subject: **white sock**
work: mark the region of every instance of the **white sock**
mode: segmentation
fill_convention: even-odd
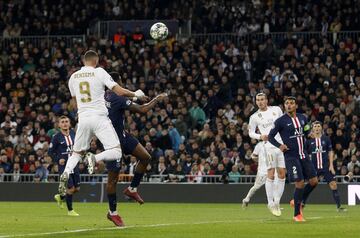
[[[265,185],[267,198],[268,200],[268,205],[273,205],[274,203],[274,191],[275,189],[274,184],[274,180],[272,180],[268,178],[267,177]]]
[[[275,204],[280,204],[280,201],[284,191],[285,183],[285,179],[282,179],[278,178],[274,185],[275,185],[274,188],[275,186],[274,195],[274,200]]]
[[[111,216],[118,215],[117,211],[112,212],[112,211],[109,210],[109,213]]]
[[[74,152],[68,159],[66,165],[64,172],[65,173],[70,174],[76,166],[80,160],[81,158],[80,154]]]
[[[131,192],[137,192],[137,188],[136,187],[132,187],[130,186],[128,187]]]
[[[244,200],[247,202],[249,202],[251,198],[260,187],[256,185],[253,185],[250,189],[247,195]]]
[[[111,148],[113,149],[106,150],[100,153],[95,155],[96,162],[103,161],[101,160],[110,161],[120,159],[122,157],[122,153],[121,148]]]

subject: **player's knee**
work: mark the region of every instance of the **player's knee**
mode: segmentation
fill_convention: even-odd
[[[278,178],[281,179],[285,179],[285,169],[284,168],[280,168],[277,170],[278,174]]]
[[[112,149],[115,153],[117,157],[117,158],[121,158],[122,156],[122,151],[120,147],[116,147]]]
[[[331,189],[332,190],[336,190],[337,189],[337,185],[335,181],[333,181],[329,183],[329,185]]]
[[[256,183],[254,185],[255,190],[257,190],[261,188],[262,184]]]
[[[310,185],[313,186],[317,186],[318,182],[318,179],[316,178],[312,178],[314,179],[309,180]]]
[[[275,173],[275,169],[273,168],[271,168],[267,170],[267,177],[273,180],[274,178]]]
[[[295,182],[295,186],[296,188],[300,188],[300,189],[304,188],[305,184],[304,185],[304,180],[300,180]]]
[[[145,158],[139,161],[145,166],[147,166],[149,164],[151,160],[151,156],[149,155],[148,155],[144,157]]]
[[[111,189],[114,189],[112,188],[116,187],[117,181],[118,183],[118,178],[117,177],[115,178],[108,178],[107,187]]]
[[[74,154],[78,155],[82,157],[83,156],[85,156],[85,151],[74,151],[72,152],[73,156]]]
[[[72,195],[73,194],[74,194],[76,190],[75,187],[70,187],[72,188],[68,188],[67,193],[68,194]]]
[[[108,180],[107,187],[107,193],[115,193],[116,191],[116,183],[114,181],[110,181],[110,183]]]

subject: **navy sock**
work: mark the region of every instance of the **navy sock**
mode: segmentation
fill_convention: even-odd
[[[68,210],[69,211],[73,210],[72,205],[72,194],[66,194],[66,202]]]
[[[298,216],[296,215],[300,214],[300,210],[303,196],[304,190],[303,188],[299,189],[301,188],[296,188],[294,194],[294,208],[295,208],[294,212],[294,216]]]
[[[334,200],[335,200],[337,207],[338,208],[342,207],[341,206],[340,201],[340,196],[337,189],[336,190],[332,190]]]
[[[115,212],[117,209],[117,202],[116,193],[112,194],[107,194],[109,206],[109,208],[111,212]]]
[[[316,186],[315,184],[315,186],[311,186],[310,183],[307,183],[304,189],[303,197],[302,201],[304,205],[305,204],[310,194]]]
[[[134,188],[139,186],[141,180],[144,174],[142,173],[135,172],[133,179],[132,179],[130,187]]]

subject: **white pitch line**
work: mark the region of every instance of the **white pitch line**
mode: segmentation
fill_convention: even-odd
[[[121,227],[111,227],[97,228],[83,229],[73,230],[57,231],[53,232],[35,233],[24,234],[12,235],[8,235],[0,236],[0,238],[21,237],[41,236],[50,235],[63,234],[74,233],[78,233],[92,231],[114,230],[119,230],[135,228],[142,228],[157,227],[161,227],[179,225],[196,225],[207,224],[228,223],[237,223],[242,221],[244,220],[230,220],[224,221],[226,220],[222,221],[207,221],[203,222],[187,223],[170,223],[158,224],[140,225],[136,225]]]
[[[168,223],[158,224],[138,225],[134,225],[122,227],[107,227],[99,228],[81,229],[73,230],[57,231],[53,232],[37,233],[22,234],[12,235],[6,235],[0,236],[0,238],[22,237],[41,236],[49,235],[64,234],[78,233],[92,231],[118,230],[128,229],[135,228],[141,228],[162,227],[170,226],[183,225],[193,225],[210,224],[231,223],[236,223],[245,221],[243,220],[223,220],[221,221],[209,221],[190,223]],[[311,220],[322,219],[325,217],[306,217]],[[331,218],[340,218],[343,216],[335,216]],[[267,220],[269,219],[264,219]]]

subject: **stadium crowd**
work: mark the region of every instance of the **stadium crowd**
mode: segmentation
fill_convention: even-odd
[[[49,0],[38,1],[14,0],[0,1],[0,31],[4,37],[11,37],[33,35],[48,35],[85,34],[88,27],[98,20],[130,20],[153,19],[177,19],[181,26],[191,19],[192,33],[206,33],[235,32],[241,35],[254,32],[312,31],[333,32],[359,30],[360,17],[359,10],[359,0],[344,0],[315,1],[309,0],[277,1],[269,0],[265,1],[255,0],[240,1],[212,0],[200,0],[196,1],[186,0],[167,1],[161,0],[138,0],[134,1],[118,0],[93,0],[69,1],[61,0],[56,2]]]
[[[170,180],[184,180],[183,175],[194,175],[193,179],[205,174],[212,175],[228,174],[231,181],[237,181],[242,174],[249,175],[255,174],[257,164],[250,158],[255,142],[248,137],[247,124],[249,116],[255,110],[254,97],[258,91],[265,91],[269,96],[270,104],[282,105],[284,95],[297,95],[301,112],[307,114],[311,121],[319,120],[324,122],[324,130],[331,138],[336,156],[336,173],[342,176],[351,171],[358,175],[360,165],[359,136],[360,84],[360,59],[358,43],[349,38],[332,45],[326,39],[318,40],[312,39],[305,43],[302,39],[286,41],[277,46],[269,37],[265,42],[240,45],[230,44],[198,45],[191,40],[181,43],[171,39],[157,45],[147,45],[144,41],[135,43],[130,38],[125,46],[113,44],[109,41],[101,46],[96,39],[88,39],[87,45],[101,52],[100,65],[108,71],[117,71],[121,74],[123,86],[132,89],[140,88],[151,97],[165,91],[171,96],[147,115],[127,114],[126,119],[129,131],[140,139],[154,158],[148,168],[148,174],[171,174],[180,176],[169,176]],[[69,115],[75,127],[76,112],[69,104],[70,95],[67,86],[69,75],[81,66],[81,55],[87,46],[75,44],[73,48],[67,48],[65,44],[58,43],[49,48],[40,49],[29,45],[18,46],[14,44],[8,49],[4,49],[0,57],[0,123],[0,146],[1,150],[0,173],[35,173],[40,180],[57,171],[56,163],[47,155],[50,139],[57,131],[57,117],[61,115]],[[91,145],[91,152],[101,151],[101,146],[95,139]],[[125,173],[129,172],[134,163],[123,167]],[[104,166],[100,164],[97,173],[105,173]],[[85,174],[85,167],[81,164],[80,169]]]
[[[173,38],[155,45],[149,45],[144,41],[129,37],[124,39],[124,44],[107,41],[102,45],[96,38],[88,38],[86,44],[75,43],[71,48],[59,40],[48,47],[44,44],[38,48],[31,44],[12,44],[1,52],[0,59],[0,181],[5,178],[1,174],[13,173],[11,180],[19,180],[19,174],[35,174],[35,180],[42,181],[49,179],[47,174],[56,174],[58,169],[56,163],[47,153],[51,137],[58,131],[57,118],[61,115],[68,115],[75,127],[76,111],[69,103],[70,95],[67,85],[68,77],[81,66],[81,56],[87,48],[97,50],[101,56],[100,65],[109,72],[116,71],[120,73],[123,86],[132,90],[140,88],[151,98],[164,91],[170,96],[151,112],[145,115],[126,113],[127,129],[140,140],[153,157],[152,162],[148,167],[147,175],[167,175],[169,181],[200,181],[201,175],[221,175],[229,181],[237,182],[242,175],[252,175],[256,173],[257,163],[250,157],[256,141],[249,139],[247,128],[248,118],[255,109],[254,97],[260,90],[268,94],[270,105],[282,105],[284,95],[296,95],[300,106],[299,111],[307,115],[311,121],[319,120],[323,122],[324,131],[331,138],[336,156],[335,166],[337,175],[345,175],[350,171],[360,176],[360,117],[360,39],[337,39],[335,43],[321,37],[308,40],[300,38],[274,41],[269,37],[265,41],[220,42],[213,44],[198,44],[196,40],[177,41]],[[26,19],[33,19],[27,23],[31,33],[36,31],[36,25],[48,20],[59,8],[49,7],[46,17],[42,19],[39,8],[26,13],[25,24],[9,8],[12,2],[15,10],[19,1],[1,2],[3,23],[11,22],[26,27]],[[329,22],[331,17],[338,15],[342,26],[347,25],[345,16],[357,13],[357,8],[336,10],[333,6],[348,6],[350,1],[335,1],[317,8],[308,3],[303,5],[307,12],[328,12]],[[275,11],[268,16],[275,16],[275,22],[280,22],[290,16],[307,16],[301,7],[293,12],[275,4]],[[122,172],[126,174],[133,172],[134,158],[130,157]],[[101,151],[101,144],[95,139],[91,144],[91,152]],[[127,4],[122,1],[107,1],[113,15],[113,4]],[[105,173],[105,165],[98,164],[97,173]],[[89,8],[97,9],[97,1],[90,1]],[[80,172],[86,173],[85,165],[80,164]],[[75,20],[72,22],[74,30],[79,21]],[[88,22],[88,11],[83,19]],[[256,10],[256,0],[251,5]],[[213,0],[205,3],[216,5]],[[39,15],[39,22],[32,16]],[[197,12],[196,16],[208,16]],[[56,30],[57,24],[49,24]],[[25,6],[33,1],[25,1]],[[148,1],[149,5],[157,1]],[[80,2],[70,1],[76,5]],[[134,1],[135,6],[140,1]],[[287,1],[283,4],[293,4]]]

